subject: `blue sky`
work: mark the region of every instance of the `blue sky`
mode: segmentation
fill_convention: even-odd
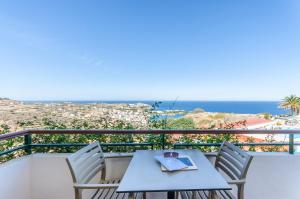
[[[0,96],[23,100],[171,100],[182,100],[279,100],[289,94],[300,94],[300,0],[225,0],[199,0],[195,1],[169,0],[87,1],[60,0],[38,1],[26,1],[2,0],[0,6]]]

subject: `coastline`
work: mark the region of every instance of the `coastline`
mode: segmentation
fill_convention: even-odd
[[[291,121],[288,117],[262,113],[244,113],[220,112],[222,111],[214,112],[208,111],[199,107],[190,111],[179,109],[175,105],[169,109],[165,109],[166,105],[162,108],[163,103],[159,104],[158,108],[153,111],[149,100],[147,103],[131,101],[129,103],[125,101],[114,101],[114,103],[108,103],[109,101],[99,103],[90,101],[82,101],[75,103],[71,102],[51,101],[37,102],[39,101],[29,102],[27,101],[23,102],[6,99],[0,99],[0,124],[4,124],[9,126],[11,131],[24,130],[21,128],[43,128],[42,123],[45,123],[44,118],[58,122],[67,126],[71,126],[77,122],[82,123],[86,121],[91,122],[95,128],[103,128],[97,123],[105,122],[113,125],[119,122],[137,129],[146,128],[148,121],[152,115],[158,115],[163,119],[191,119],[195,125],[195,128],[202,129],[221,129],[227,124],[235,124],[231,127],[239,129],[273,129],[292,128],[300,125],[300,121],[293,119],[296,125],[290,125]],[[202,102],[193,103],[208,103],[211,105],[215,103],[227,103],[232,104],[233,102]],[[234,102],[241,104],[245,103],[249,104],[251,102]],[[184,102],[177,101],[179,105]],[[253,102],[256,103],[268,103],[266,102]],[[257,138],[261,138],[261,136],[254,136]],[[243,125],[239,124],[244,121]],[[282,141],[282,138],[277,139]]]
[[[287,114],[289,111],[278,108],[280,101],[199,101],[174,101],[168,100],[164,101],[164,100],[160,101],[148,100],[121,100],[117,101],[111,100],[73,100],[59,101],[52,100],[48,101],[24,101],[22,102],[31,104],[38,103],[42,103],[46,104],[53,103],[62,103],[85,104],[135,104],[139,103],[146,104],[150,106],[157,102],[161,102],[159,105],[158,110],[180,110],[189,112],[199,108],[203,109],[208,112],[220,112],[229,113],[248,114],[252,114],[269,113],[273,115],[278,115]]]

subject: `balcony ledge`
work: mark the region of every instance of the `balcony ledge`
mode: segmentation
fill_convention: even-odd
[[[73,199],[74,195],[72,185],[72,180],[65,161],[67,153],[53,154],[45,153],[43,154],[34,154],[14,159],[0,165],[0,189],[1,197],[9,199],[41,199],[39,198],[48,199],[58,198],[67,199]],[[270,198],[274,199],[291,198],[298,198],[299,194],[298,179],[300,179],[300,154],[291,155],[287,153],[267,152],[263,153],[250,152],[254,155],[254,159],[250,167],[245,188],[245,199],[261,199]],[[107,159],[108,177],[111,178],[122,176],[126,169],[130,161],[130,157],[124,158],[111,158]],[[166,196],[161,193],[152,193],[148,198],[163,198]]]

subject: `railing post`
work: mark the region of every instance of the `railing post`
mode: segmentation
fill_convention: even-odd
[[[25,151],[29,156],[32,152],[32,145],[31,147],[32,141],[31,134],[28,134],[24,136],[24,141]]]
[[[289,134],[289,154],[294,154],[294,134]]]
[[[161,134],[162,142],[162,148],[164,151],[165,147],[165,134]]]

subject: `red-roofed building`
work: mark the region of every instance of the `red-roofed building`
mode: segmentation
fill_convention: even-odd
[[[269,120],[261,118],[258,118],[254,119],[247,119],[246,122],[246,128],[249,129],[263,129],[267,128],[276,123],[277,122],[273,120]]]
[[[276,122],[276,121],[264,119],[262,118],[256,118],[252,119],[248,119],[235,122],[233,122],[221,124],[217,127],[220,129],[264,129],[271,125],[275,124]],[[227,128],[228,127],[230,128]]]

